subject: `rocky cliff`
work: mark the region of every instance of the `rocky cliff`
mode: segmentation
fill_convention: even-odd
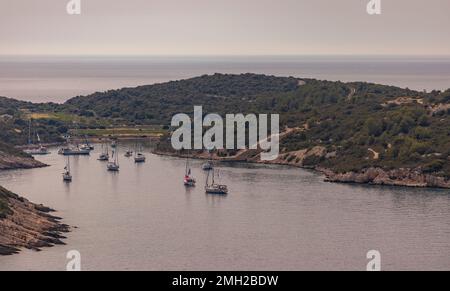
[[[64,244],[62,239],[66,238],[61,234],[70,231],[68,226],[60,223],[60,218],[48,214],[53,211],[52,209],[32,203],[26,199],[20,197],[1,187],[0,188],[0,255],[10,255],[18,252],[20,248],[25,248],[37,250],[43,247],[49,247],[60,244]]]

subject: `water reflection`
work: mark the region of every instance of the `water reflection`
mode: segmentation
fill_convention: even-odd
[[[25,252],[16,256],[0,258],[0,270],[29,269],[63,270],[65,266],[65,252],[77,248],[85,259],[83,265],[86,270],[177,270],[181,269],[194,270],[333,270],[338,269],[365,270],[367,250],[377,249],[382,252],[384,269],[450,269],[450,196],[447,190],[417,189],[324,183],[322,176],[313,172],[288,167],[236,164],[218,164],[220,182],[229,186],[230,191],[227,196],[207,195],[204,190],[207,174],[201,168],[203,161],[191,160],[192,174],[198,180],[195,188],[184,188],[185,159],[151,155],[148,146],[145,151],[148,160],[142,164],[135,164],[133,159],[120,156],[120,172],[107,172],[105,163],[96,161],[102,147],[96,145],[96,151],[89,157],[72,157],[73,183],[63,184],[61,173],[65,163],[64,158],[55,154],[39,158],[51,167],[22,171],[0,172],[0,185],[20,194],[33,201],[47,205],[58,210],[65,223],[80,227],[68,235],[67,245],[46,249],[39,253]],[[132,145],[123,143],[118,150],[122,153]]]

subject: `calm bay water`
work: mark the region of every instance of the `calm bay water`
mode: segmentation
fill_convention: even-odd
[[[96,152],[89,157],[73,157],[71,162],[74,179],[69,185],[63,183],[61,175],[65,159],[57,154],[54,148],[51,155],[37,158],[51,166],[41,169],[0,172],[0,185],[24,196],[32,201],[54,207],[67,224],[78,227],[68,234],[67,245],[44,249],[42,252],[24,251],[18,255],[0,258],[0,270],[65,270],[67,251],[75,249],[82,253],[82,269],[89,270],[316,270],[365,270],[367,251],[375,249],[382,253],[382,268],[386,270],[450,270],[450,191],[440,190],[357,186],[325,183],[319,174],[295,168],[238,164],[220,166],[221,181],[229,185],[229,196],[212,196],[204,194],[203,187],[206,175],[200,168],[202,161],[192,161],[193,173],[199,182],[197,188],[186,190],[182,183],[185,161],[181,159],[151,155],[147,147],[148,163],[137,165],[121,155],[121,171],[115,174],[106,171],[104,163],[97,161],[99,145]]]
[[[450,89],[450,57],[336,57],[326,56],[324,57],[133,57],[19,57],[0,57],[0,96],[36,102],[63,102],[69,98],[79,95],[86,95],[98,91],[145,85],[198,76],[203,74],[224,73],[258,73],[282,76],[293,76],[301,78],[313,78],[329,80],[354,81],[365,81],[410,88],[418,90]]]

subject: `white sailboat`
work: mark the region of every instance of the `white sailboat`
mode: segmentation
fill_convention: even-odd
[[[90,144],[88,139],[87,135],[84,136],[85,144],[80,145],[80,149],[84,150],[88,150],[91,151],[95,149],[94,146]]]
[[[74,145],[70,145],[70,137],[68,137],[67,140],[68,146],[61,148],[58,152],[58,154],[66,156],[73,156],[90,155],[91,151],[90,146],[85,145],[80,147],[81,146],[77,143]],[[76,126],[75,128],[75,132],[77,130]]]
[[[31,132],[32,123],[31,125],[31,118],[29,121],[29,127],[28,146],[29,148],[23,151],[31,155],[45,155],[50,154],[50,153],[46,147],[42,146],[40,137],[38,133],[36,133],[38,143],[38,147],[34,146],[32,141]]]
[[[110,171],[116,172],[119,171],[120,165],[119,167],[118,154],[117,148],[116,150],[113,150],[112,155],[113,160],[108,162],[107,166],[107,170]]]
[[[226,185],[217,184],[215,181],[215,171],[213,168],[212,170],[208,172],[208,175],[206,180],[205,191],[208,194],[213,194],[224,195],[228,194],[228,189]],[[209,183],[210,177],[211,176],[212,177],[211,182],[212,183]]]
[[[99,157],[98,160],[101,161],[108,161],[109,159],[109,150],[107,145],[104,144],[106,143],[102,143],[102,152]]]
[[[139,149],[136,149],[134,160],[135,160],[135,163],[144,163],[146,161],[146,157],[145,156],[142,152],[142,150],[140,146]]]
[[[202,168],[204,171],[208,171],[213,170],[213,165],[211,161],[209,161],[205,163],[202,166]]]
[[[133,151],[130,149],[128,149],[124,155],[125,157],[129,158],[133,156]]]
[[[70,182],[72,181],[72,177],[70,169],[70,159],[71,158],[67,157],[66,165],[64,169],[65,170],[63,174],[63,180],[66,182]]]

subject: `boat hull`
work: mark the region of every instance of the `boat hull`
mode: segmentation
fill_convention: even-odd
[[[57,152],[61,155],[66,156],[75,156],[90,155],[90,150],[64,150],[64,149]]]

